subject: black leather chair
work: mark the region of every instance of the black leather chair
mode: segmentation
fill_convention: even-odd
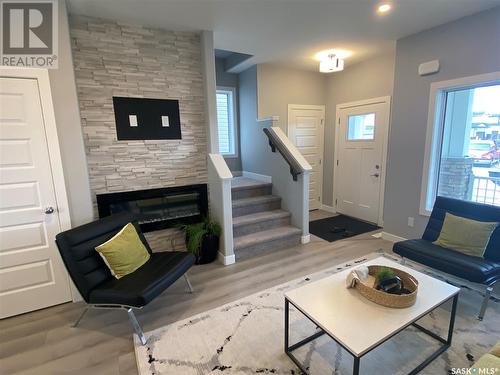
[[[430,217],[427,226],[421,239],[415,239],[398,242],[394,244],[393,251],[401,256],[444,272],[486,286],[486,293],[477,319],[482,320],[495,283],[500,280],[500,226],[498,226],[492,234],[483,258],[471,256],[433,244],[432,242],[438,239],[443,224],[446,212],[459,216],[479,221],[490,222],[500,222],[500,207],[442,197],[437,197]]]
[[[76,287],[87,305],[74,326],[77,326],[89,308],[126,309],[132,324],[142,343],[147,343],[144,334],[134,314],[133,309],[139,309],[146,305],[182,276],[184,276],[189,290],[193,291],[186,272],[194,264],[195,258],[193,254],[186,252],[165,252],[153,253],[132,214],[122,213],[106,217],[61,233],[56,236],[56,242],[67,270]],[[112,276],[108,268],[95,248],[112,237],[129,222],[132,222],[151,257],[144,265],[132,273],[119,279]]]

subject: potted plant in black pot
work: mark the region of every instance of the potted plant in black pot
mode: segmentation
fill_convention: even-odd
[[[213,262],[216,259],[219,248],[219,242],[222,229],[218,223],[206,217],[201,223],[189,224],[179,226],[179,229],[185,233],[187,250],[194,254],[196,258],[196,264],[205,264]]]

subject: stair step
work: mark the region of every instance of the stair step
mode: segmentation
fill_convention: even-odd
[[[296,246],[300,244],[301,234],[301,230],[295,227],[289,226],[284,226],[276,228],[258,232],[234,238],[234,249],[237,261],[243,259],[269,251],[275,250],[280,248]]]
[[[265,195],[272,195],[272,184],[263,182],[256,182],[251,184],[239,185],[233,186],[231,190],[232,192],[232,200],[236,200],[244,198],[260,196]]]
[[[238,237],[265,230],[289,225],[291,214],[284,210],[274,210],[270,211],[265,211],[237,217],[233,218],[233,236]]]
[[[265,195],[261,196],[251,197],[246,198],[238,199],[232,201],[232,206],[233,218],[254,213],[273,210],[281,208],[281,198],[273,195]]]

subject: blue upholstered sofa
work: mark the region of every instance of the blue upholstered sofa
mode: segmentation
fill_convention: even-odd
[[[500,207],[442,197],[437,197],[427,226],[421,239],[406,240],[394,244],[393,251],[401,256],[444,272],[486,286],[486,293],[479,314],[478,319],[482,320],[495,283],[500,280],[500,225],[496,228],[490,239],[483,258],[471,256],[433,244],[440,234],[446,212],[471,219],[486,222],[500,222]]]

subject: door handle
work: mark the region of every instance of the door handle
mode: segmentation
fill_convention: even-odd
[[[46,214],[50,214],[54,213],[55,210],[54,209],[52,206],[49,206],[45,208],[44,213]]]
[[[378,178],[379,177],[379,173],[376,173],[369,176],[376,177]]]

